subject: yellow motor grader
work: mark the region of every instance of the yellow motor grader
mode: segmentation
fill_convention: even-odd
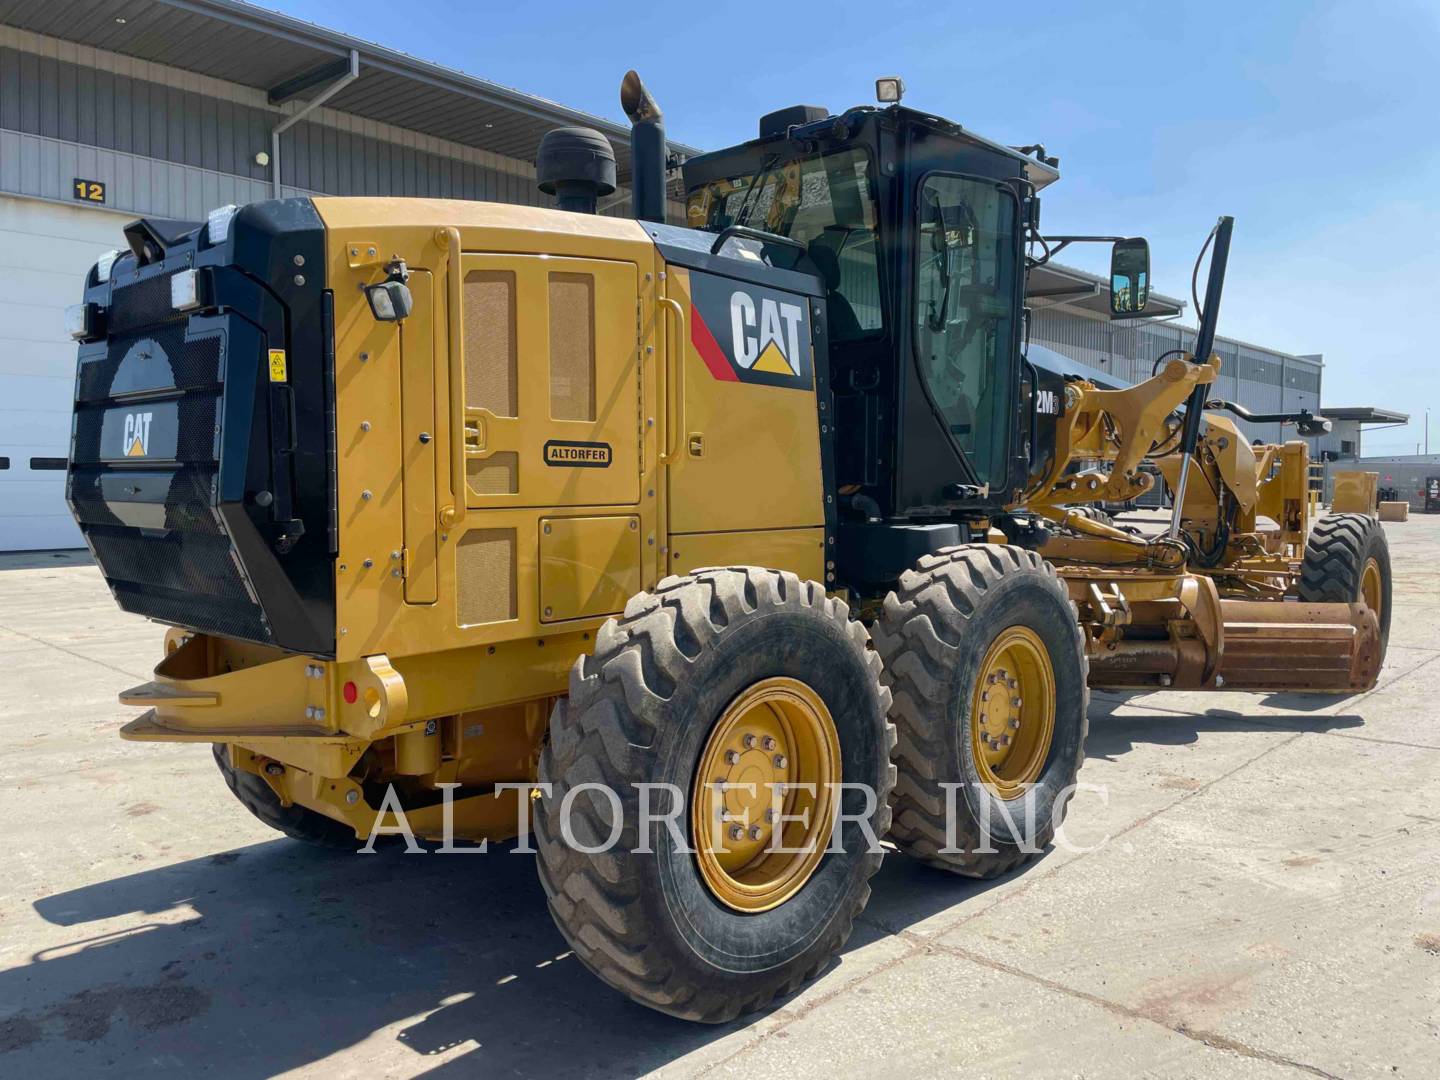
[[[587,128],[551,131],[538,149],[537,176],[556,210],[449,200],[309,197],[218,209],[203,224],[142,219],[125,228],[126,248],[99,260],[68,319],[79,348],[68,500],[117,603],[169,627],[152,681],[120,695],[143,712],[122,730],[128,740],[209,743],[225,782],[256,817],[293,838],[352,851],[379,826],[458,844],[515,838],[535,856],[556,923],[586,966],[638,1002],[693,1020],[720,1021],[765,1005],[821,971],[847,939],[883,855],[879,840],[957,873],[995,877],[1039,855],[1061,821],[1083,756],[1088,686],[1358,691],[1373,684],[1382,657],[1391,583],[1383,533],[1367,514],[1307,522],[1304,443],[1254,449],[1206,398],[1230,224],[1219,226],[1198,346],[1137,386],[1110,390],[1026,360],[1026,271],[1056,245],[1039,232],[1039,192],[1059,175],[1043,148],[1009,148],[901,103],[899,80],[881,80],[881,107],[785,109],[762,118],[758,139],[684,163],[687,227],[665,224],[665,142],[660,111],[632,71],[621,89],[632,122],[634,220],[595,215],[618,181],[608,140]],[[1129,499],[1147,487],[1150,462],[1167,475],[1176,511],[1164,534],[1140,535],[1081,512],[1086,503]],[[1143,240],[1114,243],[1113,314],[1142,315],[1150,272]]]

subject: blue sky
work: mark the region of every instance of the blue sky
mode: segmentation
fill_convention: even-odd
[[[1433,450],[1440,452],[1440,350],[1434,344],[1440,216],[1440,3],[1412,0],[1318,3],[1273,0],[1131,3],[817,2],[642,5],[558,0],[502,4],[441,0],[263,0],[270,7],[621,122],[617,83],[627,67],[636,66],[661,103],[670,137],[708,150],[750,138],[761,113],[799,101],[839,109],[872,101],[874,76],[899,73],[907,82],[907,101],[1009,143],[1041,142],[1061,159],[1062,179],[1044,198],[1045,230],[1139,234],[1151,239],[1157,290],[1185,296],[1194,254],[1218,214],[1234,214],[1237,222],[1220,332],[1297,353],[1325,354],[1325,404],[1390,406],[1414,415],[1410,429],[1373,432],[1364,443],[1369,452],[1415,452],[1425,408],[1436,410]],[[1066,258],[1103,271],[1101,248],[1080,256]]]

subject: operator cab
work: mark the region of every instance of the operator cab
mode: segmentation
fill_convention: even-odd
[[[805,251],[778,243],[760,245],[766,261],[815,273],[823,281],[827,297],[829,358],[836,422],[836,483],[850,517],[937,521],[983,516],[1003,506],[1028,473],[1018,408],[1027,226],[1037,217],[1036,193],[1059,177],[1053,160],[979,138],[954,123],[895,104],[886,108],[856,107],[836,116],[814,106],[795,106],[761,118],[759,139],[691,159],[684,164],[687,225],[716,233],[739,226],[804,243]]]

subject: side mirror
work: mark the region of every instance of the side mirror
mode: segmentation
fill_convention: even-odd
[[[412,295],[404,281],[392,280],[366,287],[365,291],[373,316],[379,321],[401,321],[411,313],[413,305]]]
[[[1143,238],[1127,238],[1115,242],[1112,247],[1110,282],[1110,309],[1113,316],[1132,316],[1143,312],[1148,302],[1149,282],[1149,257],[1148,242]]]

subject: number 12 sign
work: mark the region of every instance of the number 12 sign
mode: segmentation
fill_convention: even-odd
[[[72,192],[75,199],[92,203],[102,204],[106,203],[106,186],[104,182],[79,178],[73,180]]]

